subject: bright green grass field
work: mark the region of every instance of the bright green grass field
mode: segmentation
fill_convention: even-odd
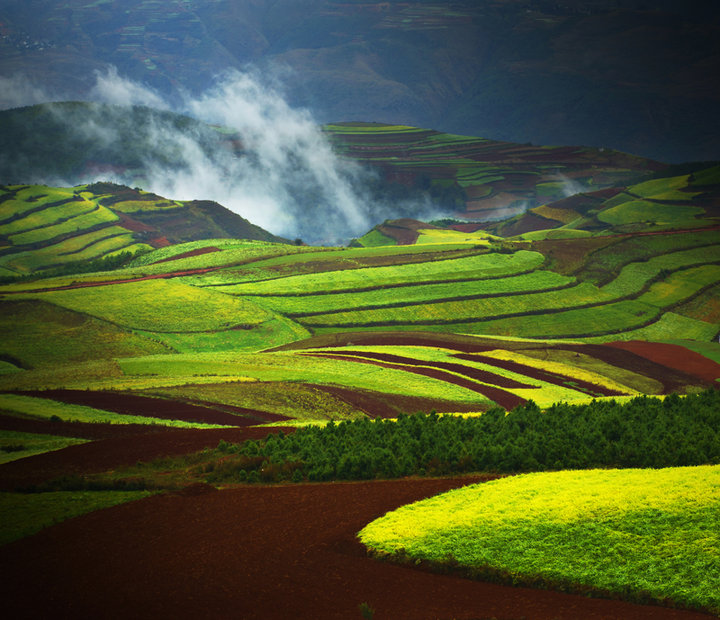
[[[49,435],[18,432],[14,431],[0,430],[0,464],[41,453],[61,449],[71,445],[86,443],[86,439],[80,439]]]
[[[79,515],[148,496],[150,492],[89,491],[91,492],[77,492],[21,493],[0,492],[0,545],[34,534],[44,528]]]
[[[190,286],[171,280],[156,279],[144,281],[35,294],[39,298],[74,311],[91,315],[123,327],[158,332],[198,332],[232,328],[239,325],[255,325],[271,317],[268,313],[251,302],[217,292]]]
[[[323,291],[346,291],[399,284],[446,280],[474,279],[513,275],[538,268],[545,258],[537,252],[522,250],[512,254],[480,254],[470,257],[358,269],[305,274],[267,281],[241,284],[221,288],[225,292],[242,295],[261,295],[304,294]]]
[[[358,534],[363,543],[380,554],[397,553],[441,563],[452,559],[467,569],[499,571],[517,582],[543,582],[568,587],[589,587],[623,594],[638,601],[648,595],[655,599],[669,598],[678,603],[720,613],[720,465],[652,470],[648,469],[569,471],[523,475],[459,489],[398,509],[369,524]]]
[[[708,221],[695,218],[704,213],[704,209],[697,207],[662,204],[641,200],[632,200],[602,211],[598,214],[597,218],[602,221],[615,226],[638,223],[651,224],[658,226],[699,227],[709,225]]]
[[[142,416],[126,415],[80,405],[68,404],[48,399],[15,394],[0,394],[0,412],[7,412],[33,418],[50,419],[55,415],[63,421],[74,421],[92,423],[123,424],[141,424],[167,426],[186,428],[218,428],[223,426],[203,423],[186,422],[181,420],[172,420]]]

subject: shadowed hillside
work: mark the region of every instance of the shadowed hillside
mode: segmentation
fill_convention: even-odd
[[[123,74],[169,95],[181,88],[204,90],[219,71],[253,64],[265,71],[280,67],[292,104],[310,107],[321,122],[352,120],[400,123],[518,142],[603,146],[666,161],[719,159],[717,126],[704,120],[718,115],[718,8],[714,3],[671,0],[660,2],[597,0],[582,3],[515,0],[491,0],[356,2],[288,0],[270,2],[129,0],[121,3],[74,0],[67,2],[6,0],[0,8],[0,76],[25,75],[64,98],[84,98],[93,83],[93,72],[114,64]]]

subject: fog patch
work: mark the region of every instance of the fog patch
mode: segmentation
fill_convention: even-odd
[[[54,99],[53,95],[47,92],[44,88],[25,76],[20,74],[16,74],[9,77],[0,76],[0,110],[4,110],[9,109],[33,105],[50,101]]]
[[[581,193],[586,192],[588,188],[583,184],[579,182],[560,174],[558,175],[559,179],[563,184],[561,191],[564,198],[567,198]]]
[[[198,95],[179,93],[171,103],[152,89],[121,76],[115,68],[95,73],[95,83],[88,93],[91,104],[58,103],[46,110],[43,132],[61,136],[50,148],[34,128],[26,131],[27,158],[3,157],[2,175],[6,180],[74,186],[104,180],[140,188],[174,200],[213,200],[275,234],[291,239],[300,238],[309,243],[338,244],[363,234],[383,220],[404,217],[419,219],[444,215],[418,191],[387,193],[376,171],[335,154],[326,135],[308,110],[292,108],[285,100],[280,82],[262,73],[231,71],[218,76],[213,86]],[[43,99],[47,94],[18,79],[10,104],[20,100],[28,103]]]
[[[161,96],[150,88],[120,76],[116,67],[111,66],[105,71],[95,71],[95,78],[96,82],[89,93],[89,100],[105,103],[124,106],[142,105],[159,109],[167,109],[167,106]]]

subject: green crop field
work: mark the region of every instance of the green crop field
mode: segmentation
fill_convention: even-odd
[[[639,601],[671,599],[674,603],[720,613],[720,581],[718,572],[710,568],[720,563],[720,539],[716,525],[720,515],[720,465],[688,468],[570,471],[525,475],[463,488],[398,509],[366,526],[358,536],[374,552],[445,564],[450,562],[480,577],[494,574],[517,583],[543,584],[564,589],[622,593]]]
[[[110,491],[64,492],[59,491],[35,494],[0,492],[0,515],[3,526],[0,530],[0,546],[35,533],[49,526],[92,511],[147,497],[151,493],[144,491]]]
[[[620,227],[632,224],[642,225],[644,229],[649,228],[664,227],[668,228],[672,227],[687,228],[709,226],[711,221],[698,218],[705,213],[703,208],[692,206],[682,206],[652,202],[644,200],[632,200],[602,211],[597,216],[600,220],[614,226]]]
[[[170,280],[157,279],[145,281],[35,294],[37,298],[71,310],[94,316],[122,327],[159,332],[197,332],[233,328],[258,324],[269,317],[268,313],[251,302],[218,292],[190,286]],[[27,298],[26,294],[17,297]]]
[[[37,434],[12,431],[0,430],[0,464],[46,452],[61,449],[71,445],[86,443],[85,439],[63,437],[43,434]],[[0,411],[3,410],[2,403],[0,399]]]
[[[390,285],[430,282],[440,280],[457,280],[509,276],[538,268],[543,263],[543,257],[539,253],[522,250],[511,254],[479,254],[471,257],[383,267],[316,273],[300,276],[292,276],[278,280],[241,284],[221,288],[226,292],[241,295],[268,295],[310,293],[386,287]]]
[[[351,308],[416,306],[435,303],[439,300],[468,297],[481,297],[491,295],[516,294],[566,286],[573,282],[572,278],[547,271],[538,270],[530,273],[498,279],[454,282],[436,284],[399,286],[392,289],[392,295],[388,295],[388,289],[373,290],[359,293],[346,293],[293,296],[263,296],[259,303],[278,312],[293,316],[336,312]]]
[[[581,284],[560,290],[474,299],[465,301],[433,301],[423,305],[397,308],[369,310],[358,310],[308,317],[301,320],[304,325],[325,327],[330,326],[371,325],[424,325],[460,323],[475,319],[488,320],[495,316],[535,313],[560,308],[600,303],[611,298],[603,294],[595,287],[586,283]]]

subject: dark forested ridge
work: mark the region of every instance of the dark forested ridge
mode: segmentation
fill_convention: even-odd
[[[536,0],[488,0],[356,2],[285,0],[278,2],[236,2],[228,0],[85,2],[5,0],[0,7],[0,76],[26,75],[52,93],[81,98],[93,87],[93,72],[114,64],[121,74],[171,96],[181,89],[205,89],[219,72],[253,65],[266,71],[280,66],[292,104],[310,107],[321,122],[364,120],[411,124],[457,133],[535,144],[579,144],[609,147],[665,161],[720,159],[717,125],[706,120],[718,114],[718,10],[716,3],[673,0],[654,2],[603,0],[579,3]]]

